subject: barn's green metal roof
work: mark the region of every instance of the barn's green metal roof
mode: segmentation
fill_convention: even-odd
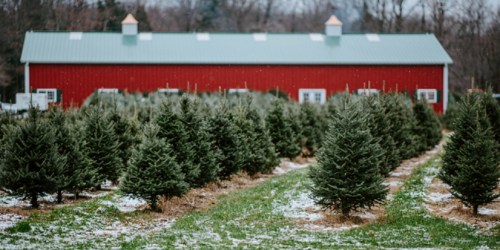
[[[259,34],[243,33],[235,34],[213,33],[140,33],[136,36],[126,36],[119,33],[91,32],[27,32],[20,62],[41,63],[136,64],[302,64],[307,65],[326,64],[427,64],[447,64],[453,62],[434,35],[430,34],[344,34],[340,37],[327,37],[322,34]]]

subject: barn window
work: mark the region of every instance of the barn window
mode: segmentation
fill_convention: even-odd
[[[119,89],[115,88],[99,88],[98,90],[97,88],[97,93],[112,93],[117,94],[119,93]]]
[[[57,96],[58,98],[58,94],[57,89],[36,89],[36,93],[43,94],[47,94],[48,103],[49,102],[56,102],[58,101]]]
[[[175,88],[159,88],[157,91],[160,93],[179,93],[180,91],[179,89]]]
[[[379,90],[377,89],[358,89],[357,92],[358,95],[377,95],[379,94]]]
[[[324,89],[299,89],[299,102],[302,103],[307,102],[318,103],[322,104],[326,102],[326,90]]]
[[[417,89],[416,92],[416,96],[418,100],[422,100],[424,99],[429,103],[437,103],[439,98],[438,91],[435,89]]]
[[[228,89],[228,94],[236,94],[247,93],[248,91],[248,89],[244,88],[230,88],[232,89]]]

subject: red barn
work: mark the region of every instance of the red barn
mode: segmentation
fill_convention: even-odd
[[[21,60],[25,65],[25,89],[47,94],[51,101],[62,102],[64,106],[79,105],[94,91],[109,92],[121,91],[138,92],[192,90],[196,88],[198,92],[226,90],[233,92],[240,92],[246,89],[265,91],[278,88],[297,101],[324,102],[328,96],[345,90],[347,85],[352,92],[359,93],[390,91],[404,91],[413,96],[427,99],[438,113],[446,110],[448,86],[448,65],[453,62],[433,34],[342,34],[342,24],[334,16],[325,23],[325,33],[293,34],[244,33],[240,34],[210,33],[138,33],[136,20],[130,15],[122,22],[122,32],[27,32],[24,44]]]

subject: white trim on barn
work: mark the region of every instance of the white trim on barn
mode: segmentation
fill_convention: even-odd
[[[444,64],[443,71],[443,113],[445,113],[447,109],[448,105],[448,94],[449,90],[448,73],[448,64]]]
[[[30,92],[30,76],[29,78],[30,74],[29,69],[30,71],[29,66],[29,62],[26,62],[25,65],[25,78],[24,76],[25,80],[25,89],[24,93],[26,93],[26,94]]]

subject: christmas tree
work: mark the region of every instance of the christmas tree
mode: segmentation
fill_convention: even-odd
[[[185,193],[189,189],[189,184],[184,181],[184,175],[179,165],[175,160],[174,155],[170,146],[164,139],[160,139],[157,135],[159,130],[159,126],[150,124],[145,127],[144,135],[141,143],[133,151],[126,173],[120,188],[122,192],[143,198],[148,201],[152,210],[157,210],[158,196],[164,196],[168,198],[175,196],[179,196]]]
[[[28,119],[17,126],[10,129],[4,137],[2,154],[0,158],[0,182],[2,186],[16,193],[25,195],[31,199],[30,203],[33,208],[38,208],[38,196],[42,193],[50,193],[57,190],[59,177],[61,174],[61,169],[65,162],[65,158],[58,155],[54,129],[42,118],[39,110],[32,107],[28,110]]]
[[[220,150],[219,158],[217,159],[220,167],[219,177],[223,179],[228,179],[232,174],[237,173],[240,169],[237,163],[241,156],[240,144],[234,123],[233,123],[230,111],[228,109],[227,104],[224,100],[218,108],[214,115],[209,119],[209,134],[211,134],[213,139],[213,146]]]
[[[109,113],[109,119],[113,124],[114,132],[118,139],[119,146],[118,148],[119,152],[119,156],[121,160],[123,167],[126,167],[129,158],[131,154],[132,147],[138,143],[139,126],[129,119],[120,114],[117,109],[116,103],[113,103],[112,107]]]
[[[312,156],[320,146],[322,142],[322,136],[323,132],[321,130],[322,125],[320,121],[322,118],[319,113],[318,107],[310,103],[306,102],[302,104],[301,103],[300,118],[302,129],[302,143],[303,141],[302,147],[306,148],[310,154],[305,156]]]
[[[381,103],[381,97],[372,95],[370,96],[364,96],[361,100],[362,107],[368,115],[368,120],[367,124],[374,139],[378,141],[382,149],[380,169],[380,174],[383,176],[387,176],[391,170],[399,166],[400,160],[398,152],[396,149],[396,145],[392,136],[391,132],[384,108]]]
[[[425,100],[416,102],[413,108],[413,112],[416,120],[415,133],[419,138],[417,142],[418,146],[417,151],[422,152],[428,150],[432,148],[437,144],[438,144],[442,137],[440,123],[437,117],[434,112],[429,106]]]
[[[464,98],[462,102],[459,106],[459,111],[453,127],[455,128],[454,134],[450,137],[450,141],[445,147],[445,153],[443,157],[443,165],[441,170],[439,176],[445,183],[451,186],[451,193],[465,204],[473,208],[473,214],[477,215],[479,206],[489,203],[500,196],[494,191],[497,187],[500,176],[500,157],[496,143],[494,139],[492,129],[486,113],[484,103],[481,102],[479,95],[474,94]]]
[[[317,155],[318,164],[310,170],[309,176],[313,183],[311,190],[316,203],[324,207],[333,209],[340,212],[345,216],[349,216],[350,212],[361,208],[370,207],[384,200],[388,190],[382,183],[384,178],[380,175],[380,167],[382,150],[377,142],[372,136],[367,125],[368,118],[366,113],[354,104],[348,104],[345,109],[340,110],[333,116],[323,144]]]
[[[123,168],[122,163],[119,157],[119,143],[113,127],[113,123],[110,121],[101,108],[93,106],[86,109],[86,115],[84,119],[84,138],[86,142],[86,150],[88,158],[91,160],[91,168],[97,172],[96,181],[99,184],[106,180],[116,182],[120,176]]]
[[[272,103],[272,107],[267,116],[266,121],[272,143],[273,143],[277,154],[281,157],[285,157],[291,159],[297,156],[300,152],[300,144],[297,144],[294,134],[292,122],[291,123],[290,118],[285,115],[283,106],[284,106],[282,99],[277,99]]]

